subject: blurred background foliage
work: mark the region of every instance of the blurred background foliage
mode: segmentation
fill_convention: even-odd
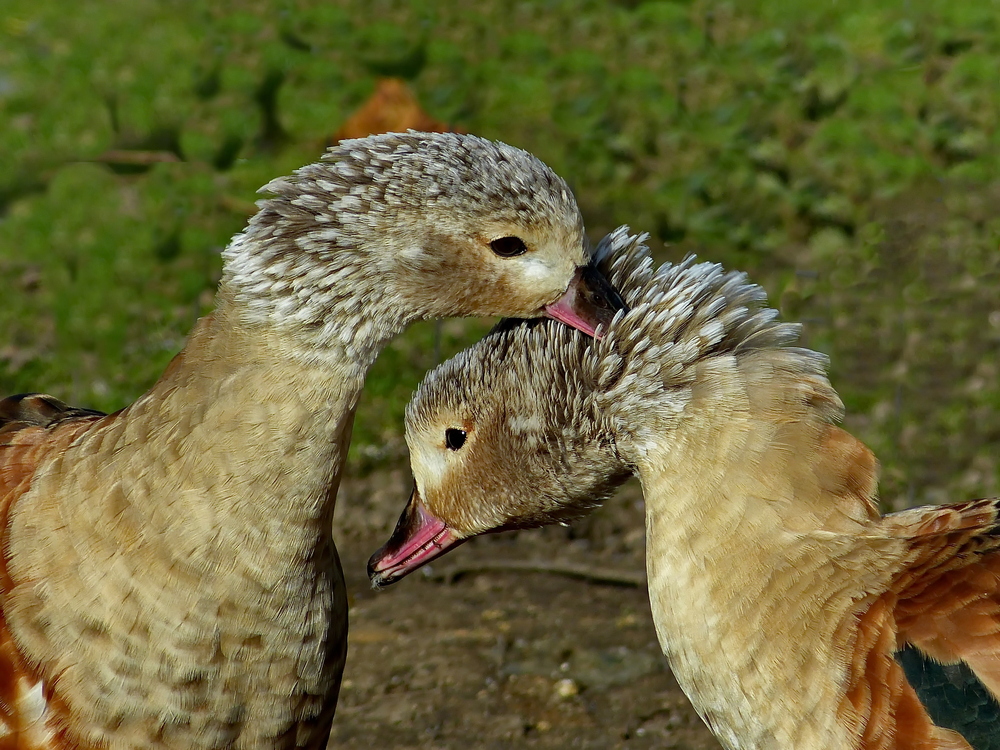
[[[993,0],[836,0],[807,4],[795,0],[691,1],[585,0],[438,2],[431,0],[97,0],[72,6],[53,0],[4,0],[0,16],[0,392],[43,390],[76,404],[111,410],[125,406],[154,381],[197,317],[211,309],[221,247],[249,218],[258,186],[318,157],[332,135],[386,75],[404,78],[434,119],[533,151],[567,179],[577,192],[593,240],[622,222],[649,233],[658,259],[675,260],[691,253],[749,272],[788,318],[803,321],[806,344],[831,355],[831,376],[848,406],[847,427],[869,444],[884,462],[883,500],[888,508],[998,493],[1000,445],[1000,385],[996,353],[1000,335],[1000,179],[997,125],[1000,114],[1000,3]],[[401,409],[425,370],[482,334],[488,321],[417,325],[386,351],[373,371],[359,413],[351,459],[360,472],[403,460]]]

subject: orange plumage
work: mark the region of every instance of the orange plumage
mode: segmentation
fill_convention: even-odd
[[[465,132],[434,119],[422,108],[418,100],[406,83],[399,78],[380,78],[373,93],[341,126],[330,139],[331,143],[348,138],[360,138],[372,134],[416,130],[432,132]]]
[[[60,452],[80,434],[92,428],[104,415],[91,410],[70,407],[54,398],[40,394],[29,394],[0,400],[0,549],[4,550],[0,563],[0,601],[14,588],[7,566],[8,522],[11,507],[28,488],[40,464]],[[42,750],[80,747],[68,739],[65,732],[66,711],[56,695],[58,675],[47,674],[42,664],[29,664],[15,643],[4,616],[0,609],[0,750]]]

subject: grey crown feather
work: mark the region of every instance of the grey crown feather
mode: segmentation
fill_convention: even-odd
[[[276,197],[260,201],[261,212],[251,224],[274,223],[274,213],[288,220],[309,218],[321,225],[328,225],[325,240],[336,240],[341,247],[361,247],[369,232],[381,226],[388,214],[394,218],[406,210],[466,214],[484,213],[503,220],[550,224],[555,217],[580,216],[575,199],[566,183],[534,155],[506,144],[493,142],[476,136],[451,133],[420,133],[412,131],[343,141],[328,150],[321,161],[296,170],[291,176],[274,179],[260,190]]]
[[[744,273],[725,270],[716,263],[698,263],[692,256],[677,264],[665,264],[654,271],[644,241],[647,235],[631,236],[623,226],[604,239],[594,255],[606,261],[610,281],[623,291],[631,309],[616,316],[604,338],[593,345],[590,355],[582,364],[598,395],[598,408],[625,412],[633,407],[641,409],[665,389],[687,387],[695,376],[692,365],[702,358],[729,353],[737,357],[756,350],[786,348],[799,338],[800,325],[777,321],[777,311],[766,307],[766,294],[761,287],[748,282]],[[803,370],[822,376],[827,359],[809,350],[787,348],[787,352],[802,360]]]
[[[535,156],[516,148],[468,134],[407,132],[344,141],[329,149],[322,160],[272,181],[259,190],[272,196],[258,201],[259,211],[224,251],[223,284],[248,306],[252,316],[278,323],[289,321],[317,327],[315,339],[330,339],[329,307],[334,304],[351,306],[337,309],[342,329],[360,325],[361,318],[384,294],[387,274],[409,261],[390,250],[422,246],[428,232],[469,226],[484,218],[542,226],[568,222],[583,237],[582,217],[568,185]],[[392,308],[384,304],[383,317],[393,315]]]

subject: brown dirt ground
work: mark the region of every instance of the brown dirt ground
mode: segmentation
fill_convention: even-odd
[[[340,496],[336,531],[351,598],[349,658],[330,747],[438,750],[524,748],[679,748],[697,750],[719,747],[673,680],[657,643],[645,588],[634,584],[643,571],[643,508],[638,486],[630,483],[612,502],[571,527],[512,533],[476,539],[383,592],[370,589],[364,569],[369,555],[386,539],[409,492],[409,476],[400,468],[344,482]],[[554,572],[548,568],[568,565],[585,568],[598,576],[621,577],[630,583],[616,585]],[[537,564],[538,570],[481,570],[481,566],[508,562]]]

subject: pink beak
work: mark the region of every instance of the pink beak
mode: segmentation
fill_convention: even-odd
[[[388,542],[369,559],[368,572],[374,588],[386,587],[464,541],[441,520],[430,514],[425,508],[415,488]]]
[[[627,306],[619,293],[597,269],[593,264],[578,268],[565,293],[559,300],[545,307],[544,312],[546,316],[562,322],[591,336],[597,337],[597,326],[606,328],[618,310],[627,310]]]

